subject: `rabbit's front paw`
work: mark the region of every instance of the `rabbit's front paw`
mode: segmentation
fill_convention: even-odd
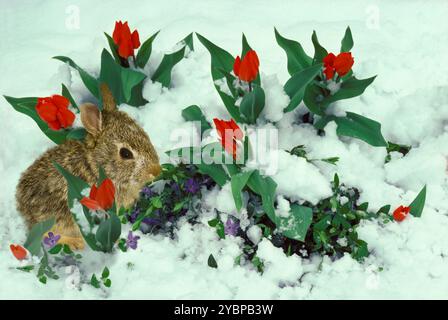
[[[85,243],[83,238],[77,237],[71,237],[62,235],[60,241],[59,239],[59,243],[68,245],[72,250],[83,250],[85,246]]]

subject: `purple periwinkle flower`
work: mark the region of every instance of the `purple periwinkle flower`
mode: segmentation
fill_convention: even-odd
[[[140,214],[141,212],[141,208],[137,207],[135,207],[132,212],[128,215],[128,218],[129,222],[134,223]]]
[[[239,228],[239,222],[234,219],[230,217],[229,216],[224,227],[224,232],[227,236],[228,235],[236,236],[238,232]]]
[[[188,193],[194,194],[198,192],[200,188],[199,183],[195,180],[193,178],[189,178],[185,183],[184,185],[185,189]]]
[[[128,236],[126,242],[127,249],[128,248],[130,248],[134,250],[137,248],[138,239],[139,241],[140,237],[138,236],[134,236],[132,232],[133,231],[129,231]]]
[[[180,189],[178,184],[174,182],[173,181],[170,185],[171,189],[176,193],[178,194],[180,193]]]
[[[154,194],[154,192],[150,187],[146,186],[142,188],[141,193],[147,198],[151,198]]]
[[[45,245],[46,246],[50,249],[54,247],[57,244],[61,237],[61,235],[56,235],[52,232],[48,232],[48,234],[44,239],[43,241]]]
[[[161,223],[160,219],[147,217],[142,220],[142,223],[149,225],[157,225]]]

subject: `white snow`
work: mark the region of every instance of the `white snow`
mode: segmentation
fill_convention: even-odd
[[[253,244],[257,245],[260,241],[262,237],[262,231],[260,227],[256,225],[252,225],[247,231],[247,235],[249,239]]]
[[[110,1],[106,4],[84,0],[35,2],[31,0],[2,2],[1,94],[17,97],[51,95],[60,92],[62,81],[66,84],[77,102],[91,101],[91,97],[75,71],[50,58],[57,55],[69,56],[87,71],[98,75],[101,50],[108,45],[102,31],[112,33],[115,20],[128,20],[132,29],[138,29],[142,40],[161,29],[153,45],[153,52],[145,73],[154,72],[164,53],[172,51],[176,43],[192,31],[197,31],[236,56],[241,52],[241,32],[245,33],[252,48],[258,53],[266,97],[265,118],[275,122],[279,130],[279,149],[287,149],[304,144],[311,160],[339,156],[337,166],[318,161],[308,162],[282,151],[272,151],[279,161],[278,171],[272,177],[278,183],[277,196],[314,202],[330,194],[330,183],[336,171],[344,184],[359,188],[362,201],[368,201],[373,211],[385,204],[396,206],[409,204],[424,184],[428,186],[426,207],[420,220],[411,216],[401,223],[364,222],[358,230],[360,238],[368,242],[371,255],[364,263],[358,263],[349,256],[333,261],[327,257],[300,258],[295,255],[288,257],[266,239],[261,240],[257,256],[264,262],[264,274],[257,273],[252,266],[234,266],[233,262],[241,251],[242,240],[238,237],[218,238],[215,230],[207,225],[213,207],[237,216],[229,186],[206,193],[204,202],[210,211],[202,224],[193,225],[182,223],[174,241],[160,236],[141,235],[138,250],[106,255],[84,250],[81,274],[100,273],[105,264],[111,271],[112,289],[98,290],[84,283],[78,291],[72,284],[77,272],[69,269],[65,278],[42,285],[34,276],[14,269],[21,264],[9,252],[9,243],[23,243],[26,237],[26,227],[15,206],[15,189],[21,173],[41,154],[53,144],[28,117],[15,111],[4,99],[0,98],[0,134],[2,138],[0,193],[0,298],[87,298],[253,299],[447,298],[448,276],[445,271],[448,267],[448,179],[446,170],[448,151],[448,73],[442,71],[448,47],[448,3],[444,1],[373,1],[368,3],[357,1],[284,1],[278,4],[271,1],[247,1],[243,7],[238,1],[212,2],[204,0],[185,2],[170,0],[157,3]],[[304,113],[303,106],[281,118],[282,108],[288,102],[280,87],[288,78],[285,53],[275,42],[273,26],[285,37],[300,41],[307,53],[312,54],[311,32],[316,29],[320,42],[330,51],[337,52],[347,24],[351,27],[355,44],[352,52],[355,59],[354,71],[359,79],[379,75],[361,97],[342,101],[334,106],[334,113],[352,111],[381,122],[385,138],[396,143],[413,145],[411,151],[405,158],[394,153],[391,163],[384,165],[386,151],[356,140],[337,137],[335,124],[330,123],[325,130],[325,137],[318,136],[310,125],[296,125],[297,116]],[[159,84],[146,81],[143,94],[150,103],[139,108],[120,106],[140,123],[149,135],[163,162],[167,160],[165,153],[176,144],[174,131],[183,130],[191,140],[196,134],[181,117],[181,109],[193,104],[200,105],[207,119],[230,118],[215,89],[210,73],[210,55],[195,37],[195,49],[173,69],[171,89],[162,89]],[[219,264],[217,269],[209,268],[206,261],[211,253]],[[79,10],[79,22],[67,11],[69,5]],[[280,199],[279,211],[285,205]]]
[[[262,86],[265,92],[265,106],[262,113],[266,119],[272,122],[277,122],[282,118],[284,113],[282,109],[286,108],[290,100],[290,99],[283,89],[283,84],[279,82],[279,81],[276,75],[266,75],[262,74]]]
[[[288,217],[290,214],[290,205],[289,201],[285,199],[282,195],[278,195],[277,198],[277,207],[275,212],[277,216],[282,217]]]

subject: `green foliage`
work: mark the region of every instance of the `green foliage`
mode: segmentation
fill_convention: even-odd
[[[219,238],[223,239],[225,238],[224,225],[222,221],[220,219],[216,218],[209,221],[208,222],[209,226],[210,226],[216,229],[217,235],[218,233]]]
[[[240,111],[242,119],[247,123],[251,124],[255,124],[258,117],[264,108],[265,104],[265,94],[262,88],[258,85],[254,85],[253,90],[245,94],[241,102],[240,107]]]
[[[143,69],[148,61],[150,57],[152,50],[152,46],[153,42],[157,36],[160,31],[155,32],[153,35],[143,42],[136,56],[136,63],[138,67]]]
[[[339,183],[339,177],[335,175],[333,183],[333,195],[327,199],[321,200],[316,206],[310,206],[313,211],[313,219],[303,247],[309,254],[315,252],[325,254],[336,257],[340,257],[345,253],[349,253],[357,260],[361,261],[369,254],[366,242],[358,238],[356,229],[362,219],[379,218],[387,215],[380,212],[373,214],[368,212],[368,203],[358,204],[359,194],[358,190],[352,188],[348,188]],[[310,204],[303,204],[308,206]]]
[[[204,45],[211,55],[211,72],[215,87],[229,113],[236,122],[240,122],[254,124],[265,106],[265,95],[263,90],[260,85],[261,82],[259,73],[253,82],[249,84],[248,91],[241,88],[238,84],[242,83],[231,74],[235,59],[230,53],[214,44],[210,41],[201,35],[197,34],[198,39]],[[244,34],[242,36],[242,50],[241,57],[244,57],[251,48]],[[224,91],[221,87],[220,82],[227,85],[230,92]],[[243,98],[239,106],[236,105],[239,98]]]
[[[37,97],[14,98],[15,97],[4,96],[8,102],[15,110],[19,112],[27,115],[34,120],[43,133],[50,139],[57,144],[61,144],[68,139],[82,140],[85,136],[86,131],[82,128],[70,128],[58,130],[54,130],[48,127],[47,123],[41,119],[37,112],[36,107],[38,99]],[[70,103],[75,109],[79,110],[77,105],[70,93],[65,85],[62,85],[62,95],[68,99]]]
[[[265,177],[260,174],[258,170],[255,170],[251,175],[247,183],[248,187],[255,193],[261,196],[263,208],[270,219],[274,222],[276,221],[276,217],[274,207],[274,201],[275,193],[277,186],[274,180],[270,177]]]
[[[107,39],[109,46],[110,49],[116,63],[121,65],[125,67],[129,67],[129,64],[127,60],[120,57],[118,53],[118,47],[115,43],[113,39],[109,34],[105,33],[104,33]]]
[[[210,253],[208,260],[208,266],[212,268],[217,268],[218,266],[216,261],[213,255],[211,254]]]
[[[179,42],[184,45],[189,48],[190,51],[194,51],[193,33],[194,32],[192,32],[183,39]]]
[[[242,198],[241,193],[243,189],[246,185],[249,179],[254,171],[252,169],[251,171],[247,171],[236,174],[234,174],[231,178],[231,189],[235,204],[237,210],[240,211],[242,206]]]
[[[204,184],[208,187],[216,185],[208,175],[201,174],[196,166],[180,164],[176,166],[169,164],[162,164],[162,172],[153,184],[145,187],[142,191],[141,195],[134,208],[130,209],[127,214],[127,219],[132,225],[133,230],[140,229],[143,233],[164,234],[173,237],[177,222],[181,217],[186,217],[188,221],[193,221],[194,216],[199,213],[201,194],[199,187]],[[153,185],[157,185],[161,179],[165,182],[161,191],[153,191]],[[194,188],[189,188],[188,183],[192,184]]]
[[[347,112],[345,117],[340,117],[336,118],[337,129],[336,131],[338,135],[343,136],[347,136],[357,138],[364,141],[373,146],[382,147],[387,147],[388,144],[381,134],[381,124],[375,121],[362,116],[351,112]]]
[[[319,42],[315,31],[313,31],[312,37],[312,41],[314,48],[314,55],[313,59],[306,55],[302,47],[298,42],[287,39],[283,37],[275,30],[277,42],[286,52],[288,60],[288,71],[292,76],[290,80],[285,84],[284,89],[290,98],[290,103],[283,111],[288,112],[293,110],[299,105],[302,100],[312,115],[318,115],[320,117],[315,124],[316,129],[321,130],[331,121],[336,121],[338,127],[337,134],[348,136],[360,139],[374,146],[388,146],[382,135],[380,128],[380,124],[374,121],[353,113],[347,113],[347,117],[336,117],[332,115],[327,115],[327,110],[330,104],[342,100],[347,99],[361,95],[370,84],[374,81],[375,77],[364,79],[357,79],[351,70],[341,78],[337,77],[333,79],[339,87],[336,91],[332,92],[327,86],[327,82],[321,73],[323,59],[329,53]],[[341,42],[341,52],[349,52],[352,48],[354,44],[351,31],[348,26]]]
[[[17,111],[21,113],[25,114],[33,119],[39,127],[44,134],[56,144],[62,144],[67,138],[67,136],[71,134],[74,129],[69,129],[53,130],[48,127],[47,123],[40,118],[36,110],[37,101],[37,97],[13,98],[15,97],[4,96],[10,105]]]
[[[347,27],[345,34],[341,42],[341,47],[340,52],[350,52],[354,44],[350,27]]]
[[[334,165],[339,161],[339,157],[333,157],[318,159],[309,159],[307,153],[306,149],[304,145],[300,145],[293,147],[290,151],[286,151],[289,153],[298,157],[300,157],[305,158],[308,162],[321,161]]]
[[[52,58],[63,62],[68,64],[71,67],[78,71],[81,78],[81,79],[86,87],[92,94],[94,97],[99,98],[99,85],[98,80],[88,73],[83,69],[76,64],[73,60],[67,57],[63,56],[56,56]]]
[[[66,135],[66,139],[71,140],[83,140],[87,134],[87,131],[83,128],[77,128],[70,130],[68,134]]]
[[[410,205],[411,211],[410,209],[410,214],[411,214],[416,217],[421,217],[425,203],[426,197],[426,184],[417,196]]]
[[[113,95],[117,105],[124,103],[134,106],[139,106],[144,104],[147,102],[143,98],[140,90],[137,92],[132,89],[141,84],[146,77],[143,73],[123,67],[115,61],[108,51],[104,49],[101,56],[101,69],[99,79],[98,78],[99,83],[106,83]]]
[[[317,35],[315,31],[313,31],[312,37],[312,41],[314,48],[315,51],[313,59],[313,64],[317,64],[322,62],[323,58],[328,54],[327,50],[323,47],[321,46],[318,40]]]
[[[291,76],[311,66],[312,62],[312,58],[307,55],[299,42],[285,38],[279,34],[279,32],[274,28],[276,40],[279,45],[285,52],[287,56],[288,71]]]
[[[103,286],[102,285],[107,288],[110,288],[112,284],[112,282],[110,278],[109,279],[110,273],[110,272],[108,268],[106,267],[105,266],[102,272],[101,277],[99,280],[95,273],[91,275],[90,283],[94,288],[99,289]]]
[[[211,159],[204,159],[203,154],[205,148],[211,147],[213,152],[212,152],[214,156],[219,157],[224,160],[227,155],[219,143],[212,143],[214,144],[207,145],[203,147],[188,147],[171,150],[166,152],[167,155],[173,158],[178,158],[182,159],[187,163],[194,163],[200,173],[208,175],[221,187],[230,179],[222,164],[215,163],[211,163]],[[223,162],[226,163],[233,163],[231,162]]]
[[[62,85],[62,96],[63,96],[69,100],[71,105],[79,112],[79,109],[74,99],[68,89],[63,83]]]
[[[311,208],[294,204],[291,207],[290,215],[287,217],[277,217],[275,223],[278,229],[285,237],[304,242],[308,229],[311,224],[313,216],[313,213]]]
[[[258,256],[254,255],[251,261],[253,266],[254,266],[259,273],[263,274],[264,270],[264,264],[263,262]]]
[[[89,188],[89,184],[80,178],[75,176],[63,168],[62,166],[55,162],[52,162],[54,166],[61,175],[66,179],[68,187],[68,207],[72,209],[75,198],[78,201],[82,199],[82,190]]]
[[[38,279],[41,283],[46,284],[48,278],[55,280],[59,279],[59,277],[50,265],[48,259],[48,255],[44,250],[44,254],[40,261],[40,264],[36,275]]]
[[[284,88],[285,93],[290,97],[290,102],[283,112],[289,112],[294,110],[300,103],[304,97],[305,93],[305,90],[310,82],[314,80],[319,73],[321,72],[322,64],[317,64],[312,66],[304,68],[292,75],[292,77],[285,83]]]
[[[95,251],[110,252],[113,250],[116,242],[120,237],[121,233],[121,223],[116,212],[116,207],[114,203],[111,209],[104,213],[104,217],[95,219],[87,208],[83,206],[84,217],[88,223],[89,227],[89,230],[85,230],[81,225],[79,219],[75,213],[71,213],[74,219],[78,224],[84,239],[91,249]],[[62,176],[66,179],[68,188],[68,204],[69,208],[72,208],[75,200],[79,201],[83,198],[82,191],[90,187],[87,183],[80,178],[75,176],[56,163],[53,163],[55,167]],[[105,176],[104,170],[100,167],[100,176],[98,180],[100,181],[104,180]]]
[[[42,243],[42,239],[45,234],[52,228],[55,222],[55,218],[52,218],[36,224],[32,227],[29,233],[25,242],[24,246],[31,254],[35,256],[39,256],[41,252]]]
[[[109,212],[109,218],[101,222],[95,235],[95,238],[101,246],[101,251],[107,252],[111,252],[114,246],[116,241],[120,238],[121,232],[121,223],[114,211]]]
[[[224,75],[221,70],[229,73],[233,70],[234,58],[231,54],[214,44],[210,41],[201,35],[197,33],[196,34],[199,40],[206,48],[209,52],[211,56],[211,67],[212,77],[214,81],[218,80],[224,77]]]
[[[192,105],[182,110],[182,117],[187,121],[200,121],[201,123],[201,136],[207,130],[208,130],[212,128],[210,124],[206,119],[200,108],[196,105]]]
[[[391,161],[391,152],[398,152],[402,154],[404,157],[410,151],[412,147],[411,146],[396,144],[389,141],[388,140],[388,145],[386,149],[387,151],[387,155],[385,161],[385,163],[387,163]]]
[[[171,73],[174,66],[183,59],[186,45],[179,50],[173,53],[169,54],[165,54],[160,64],[154,73],[151,77],[152,81],[157,81],[161,83],[165,87],[169,87],[171,82]]]

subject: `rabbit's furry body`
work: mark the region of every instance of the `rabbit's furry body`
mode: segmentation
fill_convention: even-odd
[[[29,228],[39,222],[55,217],[56,223],[52,231],[61,235],[60,243],[65,243],[76,249],[84,248],[84,241],[68,207],[67,196],[68,187],[65,179],[54,167],[53,162],[57,163],[76,176],[80,177],[90,185],[96,184],[98,179],[100,167],[104,168],[106,174],[114,183],[116,190],[116,201],[118,206],[128,207],[136,200],[143,185],[152,180],[160,173],[161,169],[158,156],[145,131],[132,119],[126,114],[117,110],[112,95],[106,85],[101,85],[103,108],[101,113],[97,107],[89,103],[80,106],[82,122],[88,133],[84,141],[67,140],[62,144],[47,151],[39,158],[23,173],[18,185],[16,195],[18,209],[24,218]]]

